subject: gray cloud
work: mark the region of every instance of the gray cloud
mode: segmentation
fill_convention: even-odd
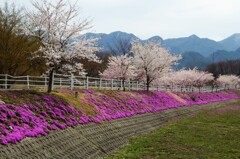
[[[92,17],[94,28],[90,31],[110,33],[109,32],[120,30],[133,33],[142,38],[147,38],[154,35],[159,35],[165,38],[188,36],[195,33],[201,37],[208,37],[216,40],[220,40],[234,33],[239,32],[240,20],[240,12],[239,8],[240,4],[240,0],[140,0],[79,0],[79,4],[82,9],[83,17]],[[29,8],[31,8],[30,4],[28,0],[23,0],[19,1],[14,1],[18,5],[23,5]],[[7,0],[12,2],[15,0]],[[4,4],[0,1],[0,5]]]

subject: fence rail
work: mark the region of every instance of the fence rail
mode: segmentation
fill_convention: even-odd
[[[101,90],[105,89],[112,90],[122,90],[124,86],[126,90],[146,90],[147,88],[146,83],[138,81],[125,81],[114,79],[109,79],[90,77],[86,77],[70,75],[57,74],[53,74],[52,89],[72,89],[70,90],[79,89],[97,89]],[[23,89],[46,90],[48,87],[49,77],[45,76],[13,76],[5,74],[0,74],[0,89],[20,90]],[[189,92],[197,92],[199,91],[204,92],[217,91],[227,89],[235,89],[240,87],[235,85],[227,86],[222,86],[214,89],[210,86],[205,86],[201,88],[192,87],[188,87],[184,88],[176,85],[174,86],[165,85],[157,84],[150,85],[150,90],[169,91],[178,92],[182,91]]]

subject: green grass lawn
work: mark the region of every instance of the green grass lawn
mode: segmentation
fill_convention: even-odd
[[[205,159],[211,158],[212,159],[222,159],[226,158],[231,159],[240,159],[240,103],[238,103],[237,106],[226,106],[226,107],[213,110],[207,110],[195,116],[188,117],[174,122],[170,124],[168,124],[149,134],[135,138],[136,139],[131,140],[129,144],[121,149],[113,155],[108,157],[108,159],[135,159],[139,158],[146,159],[157,159],[161,158],[178,159],[180,158],[185,159],[194,159],[198,158]]]

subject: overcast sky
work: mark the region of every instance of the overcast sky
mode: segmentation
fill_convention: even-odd
[[[158,35],[165,39],[170,38],[183,37],[195,34],[201,37],[207,37],[216,40],[221,40],[235,33],[240,33],[240,0],[79,0],[79,4],[82,9],[82,16],[87,17],[91,17],[93,20],[92,24],[94,27],[89,31],[97,33],[109,33],[115,31],[122,31],[134,34],[142,39],[146,39],[154,35]],[[13,2],[17,5],[26,7],[31,9],[31,5],[28,0],[8,0],[9,2]],[[1,0],[0,5],[3,5],[5,0]]]

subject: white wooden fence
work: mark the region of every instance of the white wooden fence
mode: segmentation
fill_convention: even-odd
[[[127,81],[123,82],[122,80],[113,79],[109,79],[90,77],[85,77],[69,75],[53,74],[52,89],[72,89],[70,90],[79,89],[97,89],[102,90],[106,89],[111,90],[122,90],[124,85],[126,90],[147,90],[146,83],[137,81]],[[6,89],[17,90],[24,89],[45,90],[48,88],[49,77],[45,76],[13,76],[5,74],[0,74],[0,89]],[[179,86],[172,86],[172,87],[164,85],[159,84],[155,84],[150,86],[150,90],[171,91],[178,92],[182,91],[189,92],[191,91],[198,92],[200,88],[193,87],[183,88]],[[214,92],[215,91],[226,89],[231,89],[238,88],[238,86],[223,86],[218,88],[214,88]],[[200,89],[201,92],[208,92],[212,91],[212,87],[206,86]]]

